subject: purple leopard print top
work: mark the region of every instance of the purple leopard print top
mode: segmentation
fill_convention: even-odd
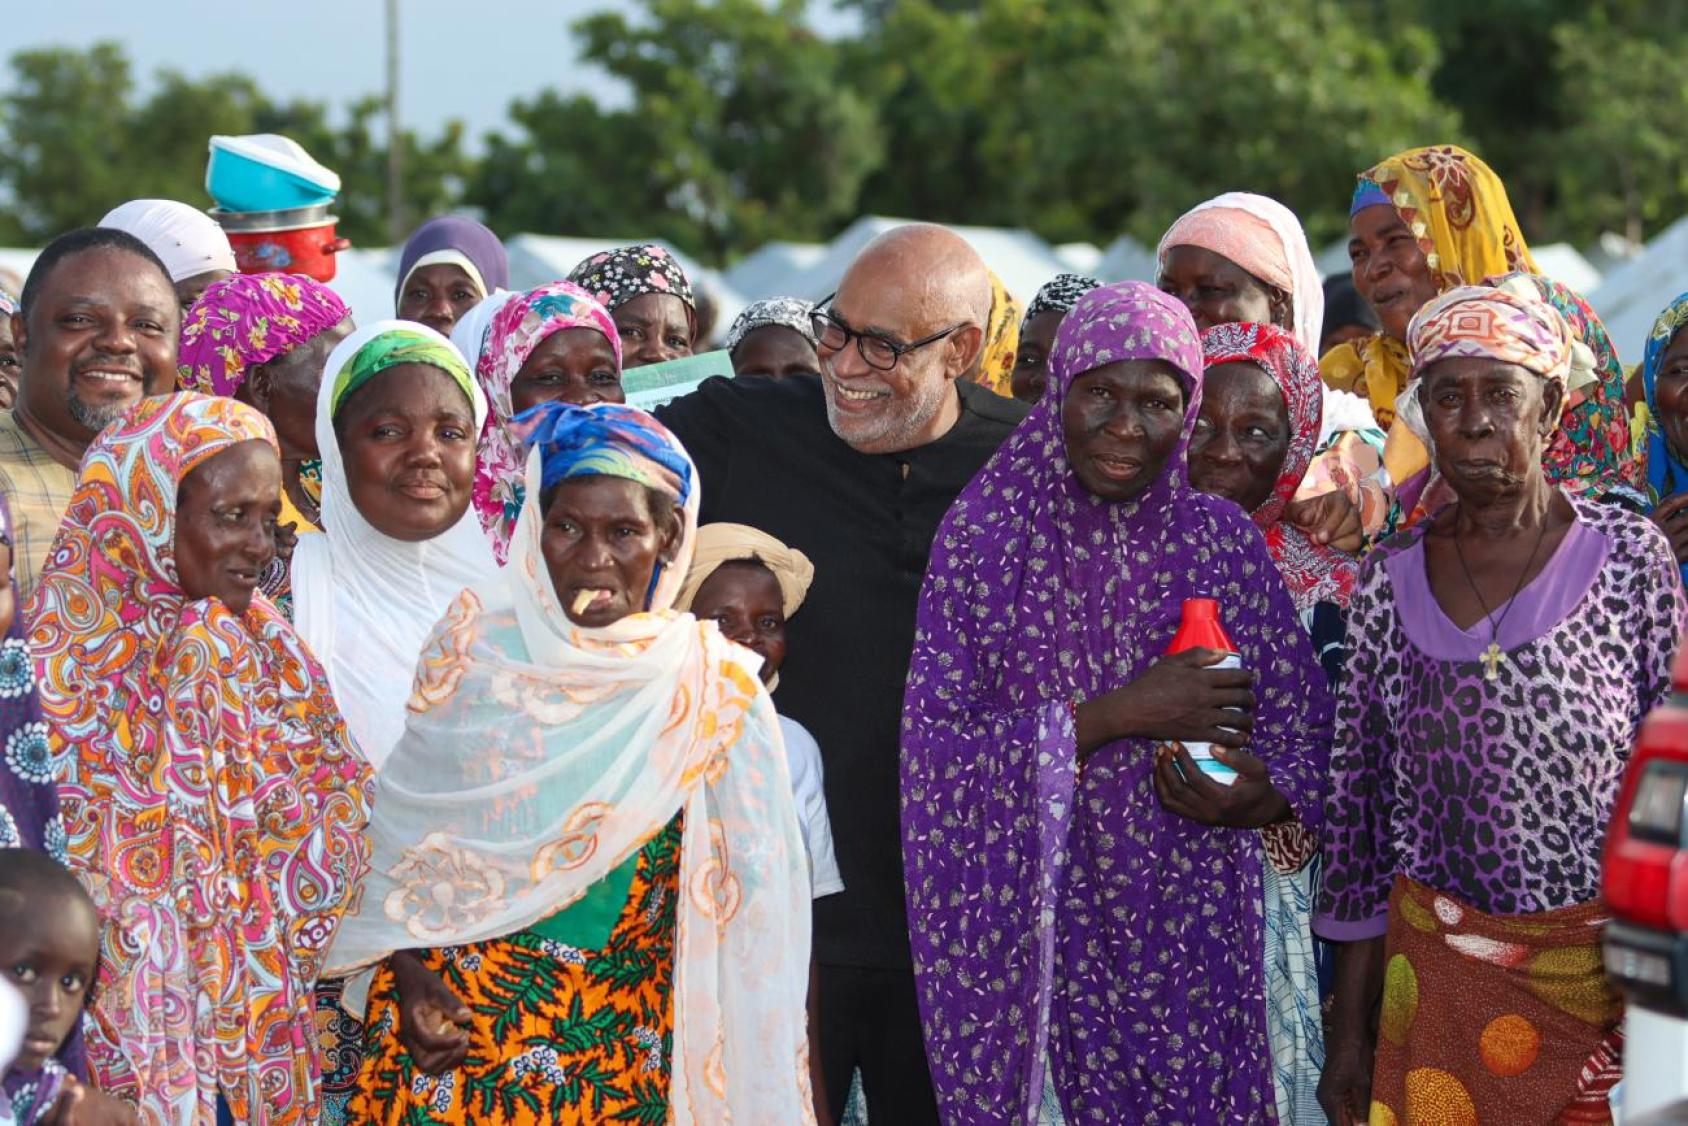
[[[1688,613],[1676,562],[1665,538],[1649,521],[1619,508],[1572,498],[1577,520],[1543,571],[1524,588],[1498,639],[1507,656],[1490,682],[1478,657],[1491,638],[1488,619],[1462,631],[1441,613],[1424,575],[1423,525],[1384,544],[1368,559],[1347,617],[1353,649],[1338,705],[1325,843],[1325,879],[1314,930],[1337,941],[1384,935],[1389,893],[1396,874],[1405,875],[1496,915],[1532,914],[1590,901],[1599,895],[1599,852],[1639,722],[1668,694],[1670,669]]]

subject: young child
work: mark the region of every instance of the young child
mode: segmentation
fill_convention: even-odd
[[[27,1023],[19,1053],[9,1061],[0,1060],[0,1126],[118,1126],[138,1126],[139,1118],[128,1105],[84,1086],[54,1057],[78,1023],[97,970],[100,946],[99,920],[93,900],[67,869],[43,852],[19,848],[0,848],[0,980],[17,991],[27,1005]]]
[[[813,566],[803,554],[753,528],[728,522],[699,527],[692,566],[676,607],[693,613],[700,620],[715,621],[725,637],[755,652],[764,661],[759,674],[771,692],[787,655],[786,620],[799,609],[813,578]],[[793,791],[809,857],[813,899],[844,891],[837,867],[823,789],[823,768],[818,746],[808,731],[795,721],[780,715]]]

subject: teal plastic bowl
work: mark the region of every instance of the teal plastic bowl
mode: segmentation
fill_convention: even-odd
[[[282,157],[264,159],[268,154],[244,144],[245,138],[219,138],[212,139],[206,177],[206,190],[222,209],[233,212],[276,211],[318,206],[333,201],[339,190],[339,177],[320,167],[286,166]]]

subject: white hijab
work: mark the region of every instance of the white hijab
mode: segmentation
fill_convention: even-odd
[[[162,260],[174,284],[213,270],[237,271],[236,261],[224,229],[204,212],[183,203],[167,200],[133,200],[114,209],[99,222],[100,227],[123,230],[143,242]]]
[[[518,295],[515,291],[496,289],[457,320],[451,334],[451,341],[466,359],[471,372],[479,383],[479,361],[486,344],[487,332],[495,315],[510,300]]]
[[[695,486],[684,508],[682,549],[657,581],[649,611],[598,629],[578,628],[559,605],[540,549],[542,456],[537,448],[527,457],[525,498],[504,572],[459,595],[426,643],[411,696],[407,730],[381,774],[371,827],[372,857],[360,909],[346,918],[328,955],[328,973],[338,976],[372,965],[393,950],[465,945],[515,934],[580,899],[682,810],[683,822],[674,956],[670,1123],[813,1123],[807,1066],[804,1009],[811,932],[807,865],[777,716],[750,653],[727,642],[716,627],[671,609],[693,556],[699,496]],[[346,990],[349,1008],[360,1010],[366,979],[359,973]]]
[[[295,626],[327,670],[335,698],[358,745],[372,766],[379,768],[405,730],[405,707],[425,638],[459,591],[495,576],[497,566],[472,504],[454,526],[431,540],[413,543],[392,539],[373,528],[352,502],[333,421],[332,404],[336,377],[361,348],[377,337],[397,330],[429,336],[449,347],[450,342],[433,330],[416,323],[386,319],[360,329],[337,346],[326,363],[318,398],[316,433],[323,465],[322,536],[301,536],[291,563]],[[475,435],[484,422],[487,408],[484,395],[471,378]]]

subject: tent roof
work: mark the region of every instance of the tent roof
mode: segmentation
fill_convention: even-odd
[[[1621,358],[1628,364],[1642,362],[1647,337],[1658,314],[1674,297],[1688,289],[1688,217],[1683,217],[1667,228],[1652,240],[1638,257],[1613,269],[1593,292],[1586,295],[1604,322]]]

